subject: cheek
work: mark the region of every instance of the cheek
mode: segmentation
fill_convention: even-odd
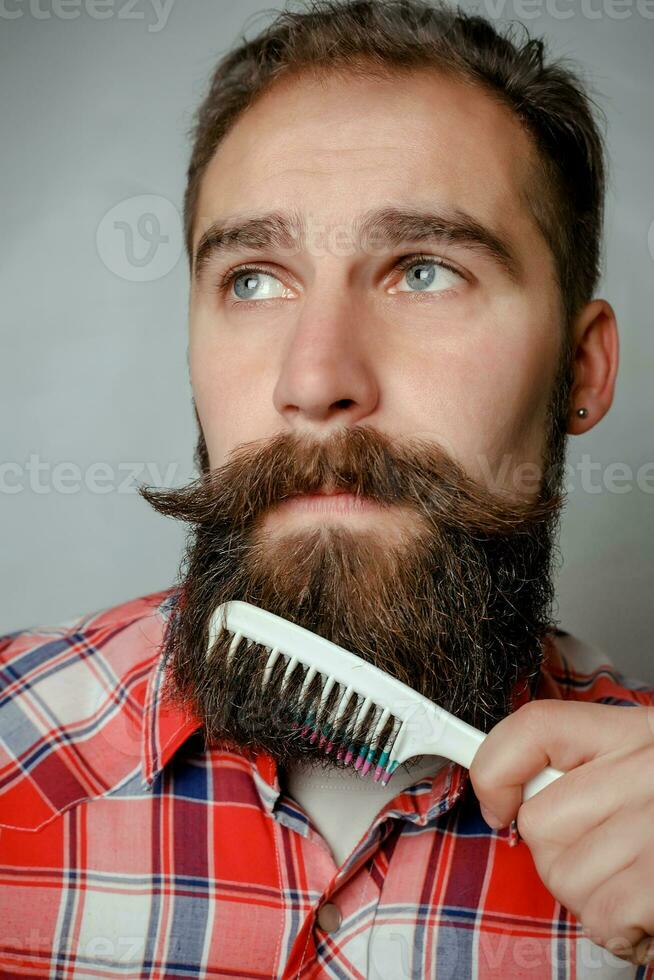
[[[480,362],[487,367],[479,371],[475,398],[477,415],[485,430],[485,445],[489,456],[496,460],[506,457],[512,459],[515,466],[524,461],[538,463],[544,445],[547,408],[550,402],[558,354],[558,327],[557,323],[530,322],[526,316],[520,324],[520,330],[507,331],[491,344],[487,342],[479,351]]]
[[[263,438],[270,427],[270,409],[273,379],[269,379],[270,364],[266,365],[263,355],[245,360],[242,353],[202,328],[196,320],[191,327],[189,346],[189,365],[191,385],[198,414],[203,430],[212,467],[221,465],[230,451],[238,444]]]
[[[488,478],[489,468],[494,472],[504,459],[508,459],[508,471],[523,462],[539,462],[544,439],[546,411],[550,398],[557,356],[556,327],[540,322],[527,322],[526,317],[515,319],[516,327],[511,330],[506,319],[502,331],[499,327],[478,332],[473,344],[451,345],[432,358],[422,358],[420,364],[408,359],[405,364],[405,391],[410,394],[411,418],[405,418],[407,432],[436,441],[478,479]]]

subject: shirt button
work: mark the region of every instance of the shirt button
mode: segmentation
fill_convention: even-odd
[[[340,926],[342,919],[341,913],[338,907],[332,903],[329,902],[322,905],[318,912],[317,920],[319,925],[325,932],[330,933],[336,931]]]

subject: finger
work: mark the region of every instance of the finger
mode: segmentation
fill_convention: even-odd
[[[654,745],[648,745],[622,753],[596,758],[570,771],[520,806],[517,817],[519,833],[532,846],[552,846],[556,851],[570,847],[583,837],[588,837],[594,829],[605,822],[613,815],[628,810],[635,813],[649,805],[653,795],[650,773],[654,773]]]
[[[627,748],[654,742],[654,709],[545,699],[528,702],[499,722],[487,736],[479,748],[470,768],[471,781],[480,802],[486,811],[497,816],[504,826],[514,818],[522,800],[522,786],[548,764],[564,772],[604,754],[624,752]],[[541,792],[549,790],[555,783]]]
[[[631,959],[642,940],[654,934],[654,904],[651,899],[651,877],[642,872],[636,859],[630,866],[622,870],[619,874],[603,883],[590,898],[582,912],[579,920],[593,942],[606,948],[624,946],[626,951],[618,955]]]
[[[641,872],[654,878],[654,855],[651,844],[654,821],[654,800],[650,800],[638,810],[621,810],[576,840],[572,846],[560,849],[551,849],[549,854],[541,851],[534,858],[539,875],[550,892],[574,915],[580,920],[591,898],[608,881],[616,878],[637,859]]]

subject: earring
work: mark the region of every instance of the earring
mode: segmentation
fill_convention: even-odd
[[[581,407],[576,410],[576,415],[581,418],[584,418],[588,416],[588,409],[585,407]]]

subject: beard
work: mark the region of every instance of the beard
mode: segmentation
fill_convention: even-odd
[[[250,602],[314,632],[358,655],[485,733],[512,710],[514,698],[527,688],[532,696],[542,663],[544,635],[555,626],[550,614],[554,597],[552,558],[560,513],[570,367],[564,362],[550,403],[539,490],[529,498],[480,484],[435,443],[421,439],[397,441],[367,426],[338,429],[319,442],[291,431],[239,447],[224,465],[211,471],[202,434],[195,454],[203,473],[188,486],[170,490],[140,487],[139,492],[159,513],[188,523],[190,530],[163,640],[164,698],[194,714],[202,722],[205,744],[252,756],[265,751],[283,768],[301,762],[337,768],[336,750],[329,756],[300,732],[295,700],[303,680],[298,669],[281,692],[285,662],[279,659],[263,693],[260,684],[268,650],[242,642],[228,662],[231,635],[223,631],[208,650],[209,621],[217,605],[234,599]],[[285,521],[272,533],[267,520],[289,496],[319,492],[327,486],[360,495],[380,505],[378,525],[313,517],[308,525]],[[354,698],[341,720],[345,730],[356,707]],[[318,677],[308,695],[320,696]],[[392,715],[379,741],[383,744],[392,723]]]

